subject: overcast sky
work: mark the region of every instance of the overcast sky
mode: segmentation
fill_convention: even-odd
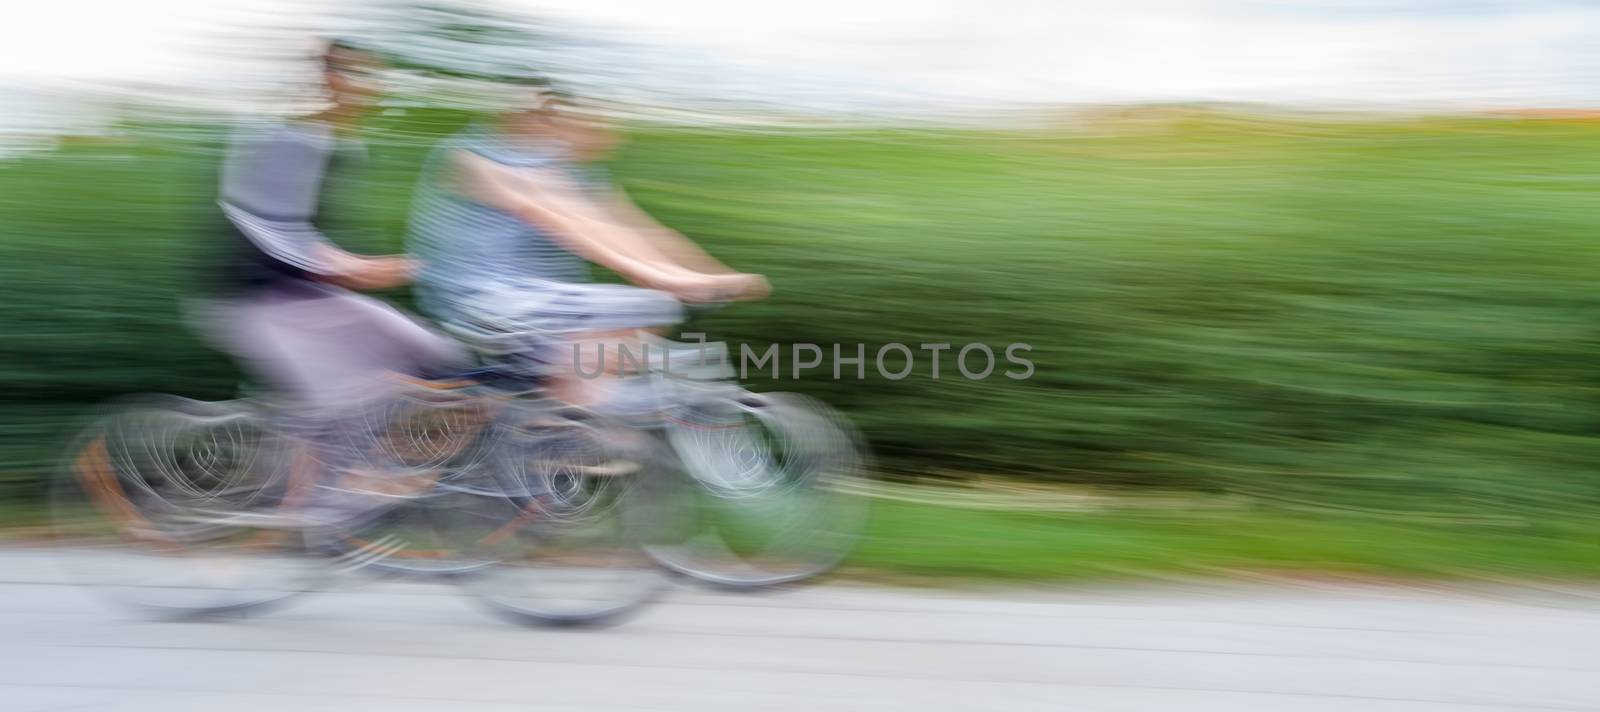
[[[1447,102],[1471,104],[1600,105],[1600,3],[1544,0],[1123,0],[1114,3],[1064,0],[812,0],[790,3],[744,0],[489,0],[566,20],[660,51],[678,64],[695,63],[706,77],[742,77],[742,90],[764,83],[776,98],[797,81],[823,82],[846,92],[875,87],[942,96],[961,101],[1032,101],[1255,100],[1293,102]],[[0,14],[0,81],[64,84],[77,81],[181,84],[249,69],[213,57],[221,37],[240,38],[236,28],[271,24],[313,27],[334,0],[12,0]]]

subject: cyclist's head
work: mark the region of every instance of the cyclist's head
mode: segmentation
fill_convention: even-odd
[[[508,126],[525,139],[559,143],[573,159],[586,162],[604,159],[617,147],[619,138],[605,118],[591,107],[578,100],[573,94],[544,82],[524,87],[527,92],[520,108],[509,115]]]
[[[505,91],[509,102],[502,107],[502,117],[508,120],[515,120],[531,126],[545,119],[549,112],[551,102],[562,93],[546,79],[540,76],[515,76],[504,80]]]
[[[382,59],[373,51],[346,39],[333,39],[326,44],[320,58],[324,84],[336,103],[362,106],[370,105],[381,91],[375,76],[382,66]]]
[[[544,142],[552,141],[565,142],[573,124],[581,120],[576,103],[571,94],[540,77],[511,80],[511,90],[517,94],[514,106],[502,114],[501,121],[504,129],[522,139]]]

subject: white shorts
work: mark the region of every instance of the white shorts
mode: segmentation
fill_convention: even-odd
[[[457,305],[458,313],[474,326],[504,333],[533,333],[560,337],[585,332],[599,332],[668,326],[684,321],[684,309],[677,299],[665,292],[619,284],[567,283],[533,280],[510,283],[499,283],[477,292]]]

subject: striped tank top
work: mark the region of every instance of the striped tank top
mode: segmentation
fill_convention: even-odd
[[[416,290],[423,309],[445,318],[452,304],[499,285],[535,280],[575,283],[591,280],[587,261],[558,245],[547,234],[519,217],[461,194],[451,180],[450,163],[456,151],[466,151],[511,168],[555,168],[570,172],[566,162],[549,153],[510,143],[482,126],[472,126],[438,144],[425,163],[414,200],[407,249],[423,263]]]

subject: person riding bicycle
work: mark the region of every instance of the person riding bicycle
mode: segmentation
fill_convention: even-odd
[[[352,180],[350,173],[365,151],[352,134],[378,93],[370,78],[381,66],[376,55],[344,40],[329,43],[321,58],[323,84],[330,106],[315,114],[242,130],[232,141],[223,164],[219,200],[221,240],[211,271],[216,281],[202,313],[206,332],[277,395],[312,442],[329,475],[352,468],[352,454],[341,450],[341,431],[357,399],[372,396],[388,374],[457,369],[467,361],[461,346],[383,302],[351,291],[392,288],[408,283],[417,265],[405,256],[366,257],[344,251],[328,240],[323,231],[344,207],[329,199],[331,188]]]
[[[683,235],[657,224],[591,166],[615,144],[615,137],[597,116],[582,111],[573,100],[536,83],[522,88],[528,105],[463,129],[437,146],[424,169],[411,225],[410,250],[424,263],[417,284],[424,310],[445,321],[491,331],[542,335],[583,348],[539,349],[553,395],[579,405],[618,407],[614,378],[577,378],[577,369],[618,375],[617,349],[635,344],[637,330],[665,327],[682,321],[682,302],[710,302],[763,297],[769,289],[763,276],[734,272],[702,251]],[[591,281],[590,262],[612,270],[632,285],[602,284]]]

